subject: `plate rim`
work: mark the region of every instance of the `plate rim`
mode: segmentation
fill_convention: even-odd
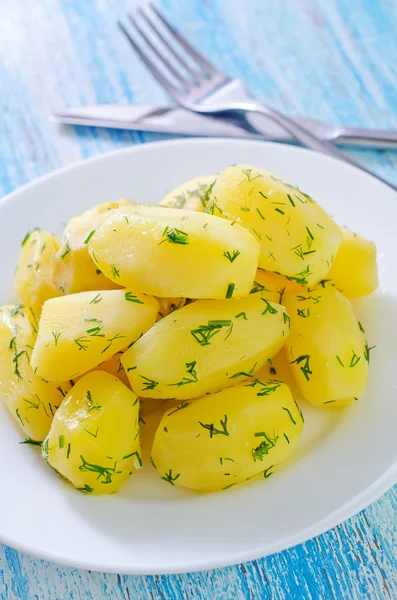
[[[186,573],[220,568],[262,558],[294,547],[330,530],[364,509],[397,483],[397,460],[385,472],[353,498],[341,506],[327,517],[288,537],[279,539],[275,542],[256,547],[248,551],[235,552],[231,555],[224,554],[218,559],[196,560],[177,568],[173,565],[150,569],[147,565],[129,564],[120,565],[119,573],[137,575],[171,574]],[[239,138],[212,138],[198,137],[196,138],[179,138],[171,140],[162,140],[129,146],[125,148],[114,150],[88,158],[84,158],[49,172],[26,183],[0,198],[0,210],[20,194],[62,174],[81,169],[89,165],[106,161],[121,155],[139,152],[150,152],[154,147],[165,146],[215,145],[237,140],[240,145],[275,147],[287,152],[315,155],[324,162],[339,162],[339,167],[359,172],[360,177],[372,179],[390,191],[389,186],[372,175],[348,163],[343,162],[331,156],[321,154],[309,149],[282,143],[258,140],[243,140]],[[73,561],[73,558],[63,557],[61,553],[37,549],[30,545],[14,541],[11,536],[3,535],[0,530],[0,542],[36,558],[71,567],[99,572],[114,573],[114,568],[105,563],[92,563],[88,560]]]

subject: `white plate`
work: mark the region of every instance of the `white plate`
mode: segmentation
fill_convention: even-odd
[[[311,194],[338,220],[374,240],[378,246],[381,290],[372,296],[357,302],[357,310],[367,330],[370,345],[378,345],[372,354],[367,395],[348,410],[315,409],[304,406],[306,429],[301,444],[292,459],[271,477],[216,494],[198,495],[172,487],[145,469],[130,480],[116,496],[92,497],[80,494],[59,479],[47,468],[34,448],[18,444],[22,435],[1,405],[0,410],[0,541],[47,560],[95,570],[137,574],[181,572],[218,567],[263,556],[289,547],[325,531],[363,508],[397,481],[397,378],[397,288],[396,255],[397,195],[378,181],[343,163],[302,149],[275,144],[251,141],[194,139],[150,144],[103,156],[60,171],[26,186],[0,202],[0,271],[2,278],[0,303],[12,299],[12,280],[21,242],[26,232],[36,226],[59,233],[70,217],[98,203],[126,196],[147,203],[157,202],[170,188],[194,176],[215,172],[234,162],[250,163],[267,168]]]

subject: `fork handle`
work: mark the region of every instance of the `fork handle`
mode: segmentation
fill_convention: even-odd
[[[397,186],[396,186],[375,174],[347,156],[328,141],[321,139],[304,127],[292,119],[272,108],[265,106],[261,106],[255,105],[255,108],[251,107],[248,110],[250,112],[256,112],[270,118],[299,141],[306,147],[317,151],[348,163],[371,175],[397,192]],[[247,106],[245,111],[247,111]]]

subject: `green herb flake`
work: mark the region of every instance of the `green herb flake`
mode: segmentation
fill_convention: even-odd
[[[185,245],[189,244],[188,233],[176,228],[170,228],[166,227],[161,236],[165,238],[159,243],[161,244],[166,241],[176,244]]]
[[[266,478],[270,477],[273,473],[274,472],[270,470],[273,468],[273,465],[269,467],[263,472],[264,478]]]
[[[120,270],[116,268],[116,265],[112,264],[111,267],[111,275],[113,279],[120,277]]]
[[[370,360],[370,354],[371,350],[372,350],[377,347],[375,346],[369,347],[366,341],[364,349],[364,357],[365,359],[369,364]]]
[[[295,204],[290,194],[287,194],[288,199],[292,206],[295,207]]]
[[[261,302],[262,300],[265,304],[266,305],[264,311],[260,314],[265,315],[269,312],[271,314],[277,314],[278,312],[278,311],[267,299],[263,298],[261,298]]]
[[[169,483],[173,486],[174,486],[174,482],[179,478],[181,474],[177,474],[173,476],[172,471],[172,469],[170,469],[168,473],[164,474],[166,475],[162,477],[163,480]]]
[[[308,382],[310,379],[310,375],[312,375],[312,372],[310,366],[310,355],[302,355],[297,358],[289,363],[292,364],[296,363],[297,365],[301,365],[303,362],[302,366],[299,367],[305,377],[305,378]]]
[[[133,452],[124,456],[122,460],[125,460],[134,456],[136,456],[136,458],[138,462],[140,468],[142,468],[143,464],[143,462],[140,454],[138,451],[134,451],[136,452]]]
[[[239,250],[235,250],[231,252],[229,251],[225,251],[223,254],[224,258],[225,257],[232,263],[234,262],[236,258],[240,255],[240,251]]]
[[[112,483],[112,477],[115,472],[116,466],[116,462],[114,467],[106,467],[87,462],[82,455],[80,455],[81,463],[79,470],[83,472],[91,472],[97,474],[97,480],[101,480],[101,484],[107,484]]]
[[[65,257],[69,254],[71,250],[68,240],[66,240],[66,247],[64,251],[60,256],[60,257],[63,261]]]
[[[82,492],[83,493],[90,493],[94,492],[94,489],[90,486],[87,484],[86,484],[82,487],[75,488],[77,489],[77,490]]]
[[[96,230],[92,230],[88,235],[84,241],[84,244],[88,244],[88,243],[92,237],[95,233]]]
[[[242,312],[238,314],[234,317],[236,318],[240,318],[241,316],[244,320],[248,320],[247,316],[245,312]]]
[[[208,346],[212,337],[221,331],[222,327],[229,327],[233,322],[226,320],[221,320],[219,321],[208,321],[208,325],[201,325],[195,329],[192,329],[190,332],[196,341],[202,346]]]
[[[168,413],[168,417],[177,412],[181,410],[190,406],[191,402],[187,401],[183,401],[180,405],[178,405],[175,409]]]
[[[54,339],[54,345],[57,346],[59,339],[61,335],[61,333],[52,332],[52,335]]]
[[[144,304],[144,302],[130,292],[126,292],[125,295],[125,300],[131,302],[139,304]]]
[[[286,411],[291,421],[295,426],[296,424],[296,422],[291,413],[289,409],[285,407],[282,407],[283,410]]]
[[[197,361],[191,361],[193,362],[186,363],[186,369],[188,376],[183,377],[180,381],[174,384],[169,384],[167,385],[173,386],[182,387],[181,386],[192,383],[196,383],[198,381],[198,377],[195,368]]]
[[[62,449],[64,446],[64,436],[63,434],[58,437],[58,445],[59,449]]]
[[[23,441],[18,443],[21,444],[26,444],[38,446],[41,446],[42,443],[38,441],[34,440],[30,438],[27,438]]]
[[[90,302],[90,304],[95,304],[99,303],[102,299],[102,297],[100,293],[98,293]]]
[[[274,447],[279,439],[279,436],[273,433],[273,437],[264,432],[258,432],[253,435],[256,437],[264,437],[265,439],[261,441],[257,447],[252,449],[252,455],[255,463],[258,460],[263,461],[264,456],[268,455],[269,451]]]
[[[158,384],[159,383],[155,381],[142,375],[139,376],[144,380],[144,383],[142,385],[142,391],[152,390],[155,389]]]
[[[217,428],[213,423],[209,424],[205,424],[200,421],[199,422],[200,426],[202,426],[202,427],[210,432],[210,438],[212,438],[216,435],[222,435],[229,436],[229,433],[227,429],[227,415],[224,415],[224,420],[220,419],[221,428]]]
[[[231,299],[233,295],[235,288],[235,283],[229,283],[226,294],[226,299]]]

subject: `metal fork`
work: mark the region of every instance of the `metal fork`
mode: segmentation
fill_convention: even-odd
[[[345,155],[331,143],[321,139],[289,117],[270,107],[252,101],[241,82],[230,78],[218,70],[191,46],[183,36],[173,27],[153,4],[148,3],[145,10],[138,8],[135,13],[127,15],[134,31],[134,36],[124,24],[119,21],[119,26],[141,59],[155,78],[177,104],[193,112],[210,115],[244,119],[250,124],[249,115],[261,115],[272,120],[288,132],[304,146],[348,163],[371,175],[397,191],[397,187],[378,176]],[[234,84],[239,91],[236,95],[236,101],[222,101],[222,90]]]

